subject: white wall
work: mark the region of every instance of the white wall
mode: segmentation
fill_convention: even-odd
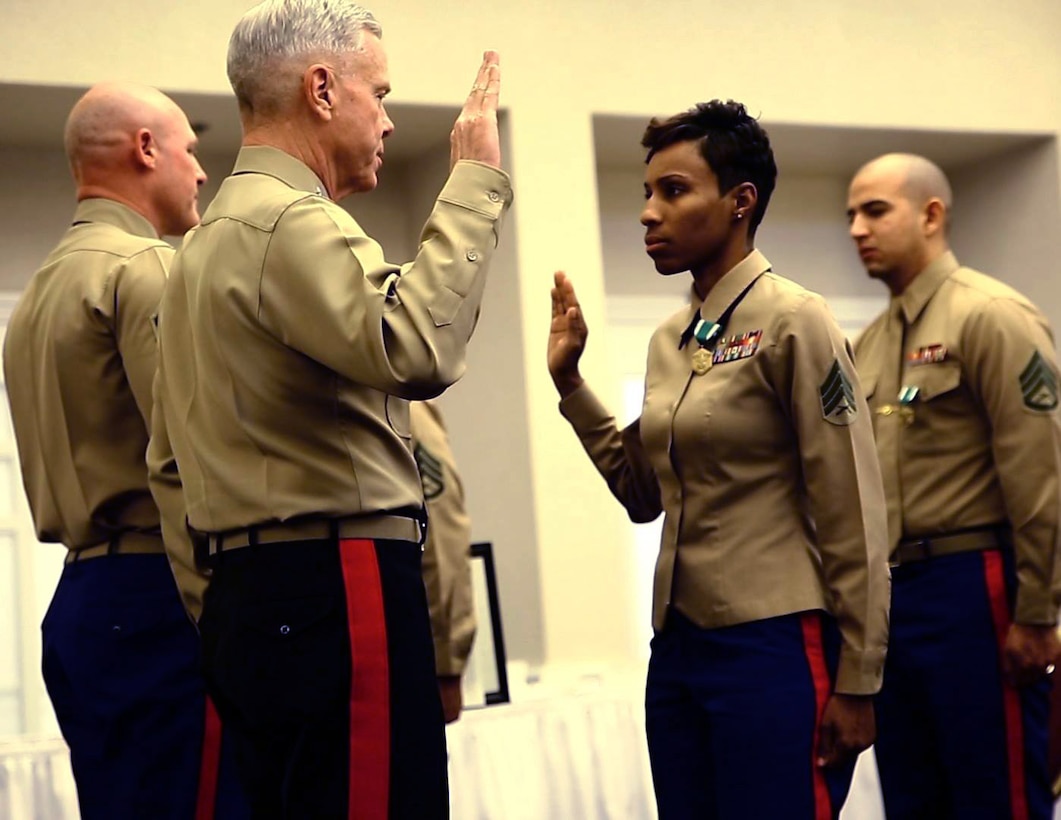
[[[19,291],[56,242],[58,237],[69,223],[76,205],[73,188],[65,159],[61,152],[26,149],[0,148],[0,249],[0,290]]]
[[[1024,293],[1043,309],[1056,332],[1061,328],[1061,201],[1051,181],[1057,178],[1058,154],[1056,142],[1044,141],[1008,154],[995,162],[971,166],[951,175],[955,201],[952,241],[961,262],[1003,279]]]
[[[523,473],[529,489],[516,514],[508,503],[476,514],[511,530],[511,549],[532,551],[526,583],[540,606],[505,611],[507,622],[528,620],[514,654],[559,661],[607,661],[631,656],[629,527],[555,409],[555,395],[543,364],[551,271],[563,267],[575,275],[586,316],[594,329],[604,328],[606,291],[613,276],[601,247],[628,247],[639,235],[600,223],[592,123],[594,112],[647,116],[672,112],[711,96],[739,98],[775,122],[964,130],[1009,130],[1055,134],[1061,127],[1061,4],[1054,0],[936,0],[869,4],[826,0],[748,4],[664,0],[650,4],[628,0],[468,0],[458,5],[417,0],[380,0],[371,4],[384,25],[396,100],[451,105],[462,101],[483,47],[502,51],[503,103],[508,107],[517,204],[508,229],[505,259],[494,272],[468,378],[454,429],[461,465],[476,478],[475,505],[485,506],[513,431],[524,421],[510,470]],[[61,0],[1,0],[0,82],[82,85],[104,79],[130,76],[167,89],[227,93],[222,61],[230,27],[248,0],[218,0],[207,5],[163,0],[147,6],[127,0],[74,5]],[[867,285],[853,263],[842,264],[844,235],[831,242],[825,203],[838,189],[833,181],[807,179],[801,188],[815,205],[809,223],[784,220],[786,194],[780,193],[760,242],[781,270],[819,289],[858,295]],[[584,367],[587,377],[612,407],[620,406],[619,380],[602,330],[596,330]],[[21,173],[0,175],[1,200],[18,202],[40,180]],[[1043,284],[1035,294],[1056,320],[1061,311],[1061,291]],[[54,237],[55,218],[47,207],[39,231]],[[627,262],[649,277],[638,246]],[[791,239],[814,236],[814,258]],[[501,337],[487,337],[488,322],[498,322]],[[793,203],[793,221],[804,218],[803,202]],[[490,447],[478,450],[468,431]]]

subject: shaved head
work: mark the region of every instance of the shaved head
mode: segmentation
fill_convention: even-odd
[[[952,194],[949,182],[945,174],[935,163],[920,155],[904,153],[889,153],[871,161],[860,168],[855,179],[864,174],[887,176],[899,181],[901,193],[916,207],[920,207],[931,199],[939,199],[949,213],[952,203]]]
[[[161,235],[181,235],[198,222],[197,199],[199,186],[207,179],[195,156],[197,139],[182,109],[170,98],[155,88],[132,83],[108,82],[91,87],[76,103],[68,116],[64,133],[64,143],[73,176],[77,184],[79,200],[96,197],[108,198],[123,203],[147,218]]]
[[[183,113],[176,103],[157,89],[132,83],[103,83],[92,88],[82,96],[71,111],[64,132],[64,144],[75,178],[86,163],[109,163],[121,160],[120,156],[133,141],[138,130],[145,128],[160,135],[185,118]]]
[[[943,171],[934,163],[922,156],[903,153],[889,153],[864,164],[854,176],[849,189],[847,214],[851,233],[868,274],[884,281],[895,295],[901,293],[930,262],[949,249],[946,236],[952,200],[951,187]]]

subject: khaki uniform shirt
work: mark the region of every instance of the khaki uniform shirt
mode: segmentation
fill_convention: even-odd
[[[466,160],[456,164],[424,228],[416,260],[401,268],[386,261],[380,248],[345,210],[324,196],[324,186],[309,168],[291,156],[271,147],[244,147],[197,228],[188,233],[175,259],[159,315],[159,380],[155,407],[166,433],[148,456],[159,494],[173,494],[176,480],[165,444],[167,439],[177,460],[188,522],[196,531],[218,532],[310,515],[337,517],[422,506],[423,495],[410,441],[408,400],[435,397],[461,376],[503,215],[512,197],[507,175],[493,168]],[[185,589],[187,602],[194,609],[194,590]],[[173,530],[182,521],[173,505]],[[189,555],[175,560],[193,566]]]
[[[470,561],[471,521],[466,511],[464,492],[441,413],[435,402],[411,402],[410,417],[415,459],[420,473],[429,521],[423,557],[423,575],[426,587],[435,652],[437,675],[442,676],[461,676],[470,654],[476,626],[473,606]]]
[[[703,305],[698,302],[667,320],[653,335],[648,352],[645,398],[641,418],[623,432],[585,386],[560,403],[602,475],[636,522],[665,515],[654,586],[653,626],[661,629],[670,605],[704,628],[718,627],[820,608],[836,614],[843,637],[836,692],[868,695],[879,690],[886,646],[889,591],[883,494],[868,412],[844,338],[820,297],[772,273],[767,259],[755,250],[714,286]],[[713,322],[760,273],[725,328],[706,374],[694,375],[695,339],[679,350],[679,340],[696,315]]]
[[[149,493],[145,458],[152,405],[151,392],[156,363],[156,345],[151,318],[158,306],[173,252],[144,217],[113,200],[95,198],[82,201],[76,209],[73,225],[33,276],[9,321],[3,356],[4,370],[24,483],[38,539],[64,543],[71,551],[108,542],[114,534],[131,531],[158,535],[159,513]]]
[[[1017,623],[1055,624],[1058,602],[1058,540],[1061,533],[1061,465],[1058,402],[1058,369],[1051,331],[1044,316],[1026,298],[1001,282],[959,265],[952,253],[946,253],[928,266],[857,341],[857,363],[872,408],[886,486],[891,483],[888,502],[893,512],[892,548],[903,537],[927,536],[969,528],[1007,523],[1012,527],[1019,585],[1016,607]],[[894,316],[895,344],[889,347],[889,319]],[[908,401],[901,404],[894,385],[906,389]]]

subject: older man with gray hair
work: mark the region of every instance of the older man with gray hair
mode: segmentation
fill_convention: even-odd
[[[511,188],[500,164],[497,112],[500,79],[497,53],[488,51],[451,135],[451,173],[428,220],[414,261],[400,267],[386,262],[382,250],[335,201],[375,187],[386,140],[394,128],[383,103],[391,89],[380,27],[369,11],[348,0],[266,0],[243,15],[230,40],[228,65],[245,136],[234,170],[178,254],[160,312],[160,360],[150,464],[174,561],[186,569],[185,601],[199,619],[209,691],[240,745],[241,769],[258,817],[439,819],[448,815],[445,739],[425,593],[420,573],[424,497],[410,441],[409,400],[435,397],[460,377]],[[185,517],[199,545],[195,559],[181,548]]]

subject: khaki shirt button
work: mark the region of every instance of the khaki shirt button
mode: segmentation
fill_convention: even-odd
[[[498,192],[490,190],[488,194],[488,197],[491,202],[500,202],[501,198]]]
[[[471,262],[476,262],[479,258],[479,253],[475,250],[469,250],[466,254],[466,259]]]
[[[323,196],[323,191],[321,187],[316,185],[315,190],[315,194],[319,196]]]

